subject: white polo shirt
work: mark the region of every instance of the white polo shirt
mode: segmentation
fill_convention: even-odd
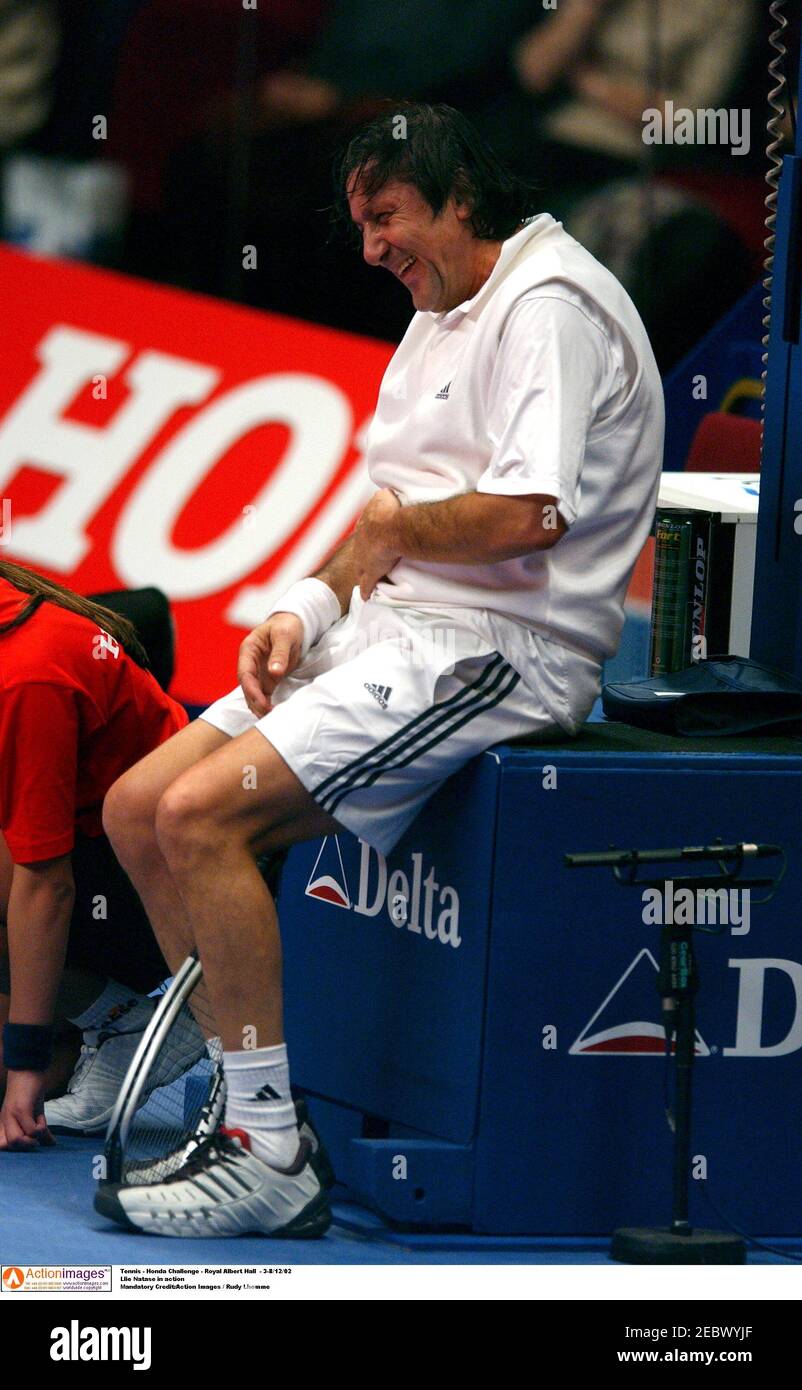
[[[491,636],[505,656],[534,686],[532,666],[543,649],[539,636],[586,657],[595,669],[617,650],[624,618],[623,601],[629,578],[652,525],[662,463],[664,410],[660,376],[643,324],[624,287],[545,212],[505,241],[491,275],[474,298],[445,313],[417,312],[385,372],[365,450],[371,481],[395,489],[405,504],[440,500],[470,491],[555,497],[569,530],[553,548],[510,560],[466,565],[402,559],[374,593],[377,600],[427,609],[460,609],[463,622]]]

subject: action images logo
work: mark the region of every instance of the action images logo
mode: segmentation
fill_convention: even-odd
[[[57,1293],[112,1292],[111,1266],[55,1266],[3,1266],[0,1287],[2,1293]]]
[[[438,884],[434,864],[424,876],[423,853],[412,852],[410,871],[397,868],[389,874],[385,857],[360,839],[359,889],[356,900],[352,901],[337,835],[324,837],[305,891],[306,895],[367,917],[378,917],[384,910],[391,925],[456,948],[462,944],[459,928],[460,903],[459,894],[453,886]]]

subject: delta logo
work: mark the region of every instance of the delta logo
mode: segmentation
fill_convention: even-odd
[[[305,891],[306,895],[345,909],[351,909],[352,905],[338,837],[338,835],[324,837]]]
[[[568,1051],[571,1055],[637,1056],[663,1056],[665,1052],[665,1034],[661,1023],[645,1020],[639,1016],[643,1010],[643,1000],[649,997],[648,989],[656,1001],[655,978],[658,973],[658,963],[648,949],[644,948],[638,954],[589,1020]],[[710,1056],[710,1051],[697,1030],[695,1040],[695,1056]]]
[[[458,891],[450,884],[441,885],[436,878],[436,865],[424,866],[424,855],[418,851],[411,854],[409,869],[396,868],[389,872],[385,857],[360,839],[359,870],[356,897],[352,897],[337,835],[329,835],[323,840],[305,890],[305,895],[362,916],[378,917],[384,910],[392,925],[456,949],[462,944],[459,927],[460,901]]]
[[[802,1049],[802,963],[779,957],[729,958],[727,968],[738,972],[733,1044],[711,1049],[697,1030],[695,1037],[695,1056],[706,1057],[719,1050],[722,1057],[769,1058],[788,1056]],[[644,1017],[644,1013],[658,1012],[656,984],[658,962],[646,947],[639,952],[586,1023],[568,1052],[577,1056],[664,1056],[665,1036],[661,1023]],[[651,1009],[643,1010],[646,999],[653,1000]]]

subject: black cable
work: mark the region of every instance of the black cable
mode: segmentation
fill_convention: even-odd
[[[780,1257],[791,1262],[802,1263],[802,1255],[797,1255],[779,1247],[773,1246],[746,1232],[724,1214],[710,1195],[708,1178],[700,1180],[702,1194],[721,1225],[728,1228],[740,1237],[749,1245]],[[666,1045],[664,1054],[663,1088],[665,1117],[668,1129],[673,1134],[675,1130],[675,1119],[670,1082],[673,1035],[666,1034]]]
[[[747,1233],[721,1211],[710,1195],[708,1179],[700,1179],[702,1194],[721,1225],[729,1229],[739,1236],[749,1245],[779,1256],[791,1262],[802,1263],[802,1255],[796,1255],[778,1247],[773,1246]],[[664,1057],[664,1111],[669,1131],[673,1134],[675,1129],[675,1120],[673,1106],[673,1098],[670,1087],[672,1046],[673,1038],[667,1035]]]
[[[777,27],[769,34],[768,42],[775,55],[768,64],[769,80],[775,84],[769,91],[767,100],[772,113],[765,126],[769,141],[765,155],[770,164],[764,179],[770,190],[764,201],[766,237],[764,241],[765,256],[764,260],[762,338],[762,371],[763,395],[761,403],[761,421],[764,422],[769,340],[771,325],[776,236],[777,208],[780,175],[783,161],[782,154],[783,140],[781,124],[785,109],[782,98],[788,87],[785,71],[787,49],[782,37],[789,23],[784,12],[785,0],[771,0],[768,14]],[[778,514],[775,541],[775,557],[779,550],[780,518]],[[793,103],[792,97],[789,104],[792,111]],[[789,388],[786,382],[786,395]]]
[[[802,1263],[802,1255],[797,1255],[769,1244],[750,1234],[742,1229],[725,1215],[716,1204],[708,1191],[709,1183],[707,1178],[700,1181],[702,1194],[716,1216],[718,1221],[738,1235],[750,1245],[776,1255],[790,1262]]]
[[[792,132],[793,148],[792,153],[796,152],[797,120],[796,101],[798,103],[800,74],[799,60],[800,52],[800,37],[798,25],[791,31],[794,38],[794,51],[797,62],[796,79],[796,99],[794,95],[794,89],[790,81],[786,77],[786,91]]]
[[[788,860],[787,852],[782,848],[782,866],[772,886],[765,897],[761,898],[754,898],[750,896],[750,901],[751,905],[763,905],[771,900],[776,893],[786,873]],[[743,888],[749,888],[748,880],[739,886]],[[735,886],[738,887],[737,881]]]

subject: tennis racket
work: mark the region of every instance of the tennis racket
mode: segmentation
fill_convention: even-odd
[[[215,1131],[222,1119],[225,1102],[225,1083],[219,1039],[211,1036],[204,1042],[204,1031],[213,1036],[215,1029],[202,984],[202,967],[196,952],[187,958],[160,999],[131,1062],[111,1116],[105,1142],[105,1182],[130,1185],[162,1182],[176,1172],[203,1140]]]
[[[203,970],[196,952],[187,958],[160,999],[130,1065],[111,1116],[104,1146],[105,1165],[101,1184],[142,1185],[165,1182],[175,1175],[204,1141],[213,1135],[223,1120],[226,1095],[221,1046],[203,985]],[[329,1157],[311,1121],[304,1098],[293,1091],[299,1135],[309,1140],[312,1162],[322,1184],[330,1188],[336,1180]]]

